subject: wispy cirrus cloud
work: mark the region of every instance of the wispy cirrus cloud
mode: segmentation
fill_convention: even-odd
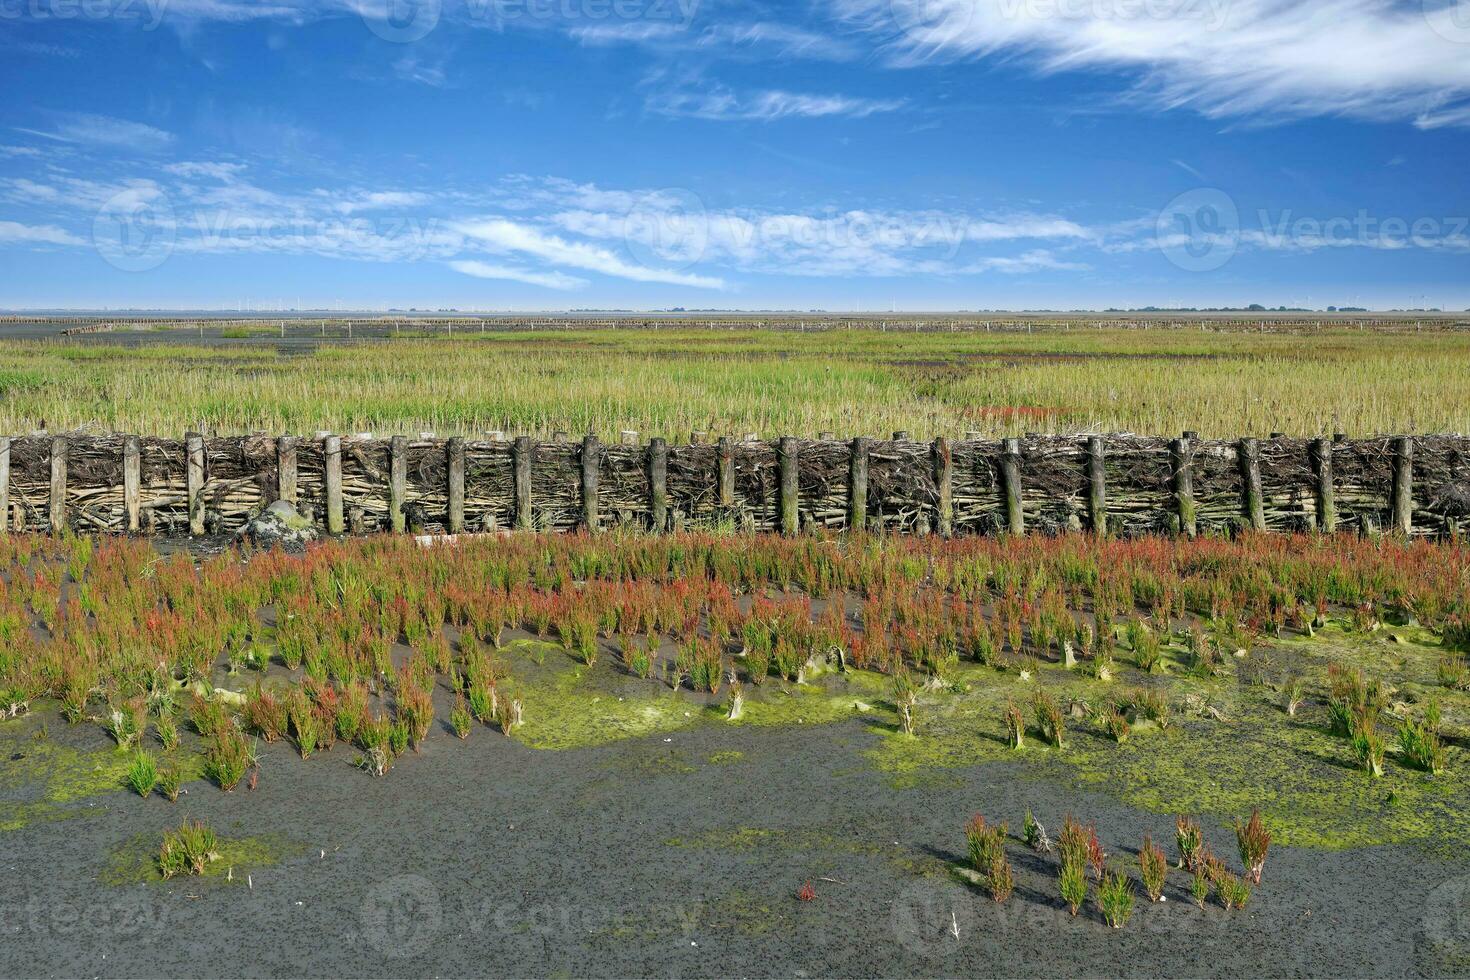
[[[1132,95],[1158,107],[1190,107],[1210,117],[1288,117],[1336,115],[1382,120],[1410,120],[1422,128],[1466,124],[1470,84],[1469,29],[1455,21],[1455,2],[1436,5],[1392,0],[1156,0],[1150,3],[1098,0],[1076,4],[1058,0],[831,0],[830,7],[840,19],[868,29],[888,65],[902,67],[953,60],[1021,56],[1042,72],[1088,69],[1121,71],[1133,75]]]
[[[453,228],[476,246],[493,252],[521,254],[541,259],[551,264],[574,268],[637,282],[656,283],[722,290],[727,284],[720,278],[638,264],[624,260],[610,249],[584,242],[574,242],[523,223],[501,218],[457,222]]]
[[[588,280],[555,271],[541,272],[489,263],[477,260],[455,260],[448,263],[449,267],[465,275],[483,279],[515,281],[557,290],[572,290],[584,288],[589,284]]]
[[[572,27],[567,34],[586,47],[638,46],[665,55],[696,53],[709,57],[803,59],[829,61],[850,61],[863,57],[864,47],[850,39],[775,21],[715,22],[696,28],[666,21],[638,20]]]
[[[791,118],[846,117],[860,118],[901,109],[906,103],[904,99],[873,99],[834,94],[815,94],[773,90],[741,92],[721,88],[705,92],[659,91],[649,95],[645,103],[647,109],[661,115],[721,121],[752,121],[767,122]]]
[[[69,112],[56,114],[56,124],[48,130],[15,127],[16,131],[58,142],[116,149],[130,149],[145,152],[157,152],[168,148],[176,140],[172,133],[146,124],[99,114]]]

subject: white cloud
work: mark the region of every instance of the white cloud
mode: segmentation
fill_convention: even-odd
[[[834,94],[807,94],[773,90],[739,93],[726,89],[700,93],[682,92],[661,92],[649,96],[645,104],[649,110],[664,115],[712,120],[771,121],[794,117],[808,118],[834,116],[862,118],[878,113],[894,111],[904,107],[905,99],[867,99]]]
[[[740,56],[839,61],[854,60],[862,55],[862,49],[852,41],[770,21],[710,24],[698,30],[672,22],[632,21],[572,28],[568,34],[586,47],[604,47],[626,44],[637,45],[662,53],[697,52],[706,56],[723,54]]]
[[[60,115],[57,124],[51,131],[45,131],[15,127],[18,131],[66,143],[118,148],[127,148],[147,152],[154,152],[167,148],[174,140],[173,134],[146,124],[91,113],[66,113]]]
[[[1467,124],[1465,100],[1470,97],[1470,48],[1456,41],[1450,3],[1427,12],[1417,0],[1156,0],[891,0],[831,0],[835,12],[883,37],[882,52],[890,63],[902,66],[932,61],[1023,54],[1043,72],[1082,69],[1112,69],[1129,71],[1136,77],[1135,94],[1164,107],[1187,106],[1214,117],[1344,115],[1373,119],[1417,119],[1420,126]]]
[[[488,219],[455,224],[455,229],[478,244],[498,253],[514,252],[534,256],[554,265],[566,266],[633,281],[659,283],[722,290],[726,286],[722,279],[673,270],[647,267],[626,262],[607,249],[584,243],[570,242],[558,236],[545,233],[527,225],[501,219]]]
[[[86,240],[54,225],[27,225],[11,221],[0,221],[0,243],[44,244],[74,246],[83,246],[90,243]]]
[[[560,290],[571,290],[583,288],[589,284],[587,280],[555,271],[541,272],[493,264],[475,260],[456,260],[448,263],[454,270],[477,278],[515,281]]]

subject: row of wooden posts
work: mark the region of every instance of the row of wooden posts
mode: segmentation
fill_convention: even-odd
[[[798,466],[801,440],[784,436],[777,441],[779,530],[788,535],[800,531]],[[1393,441],[1390,511],[1393,531],[1410,533],[1413,519],[1413,439],[1401,436]],[[1170,443],[1174,506],[1181,533],[1193,538],[1198,532],[1189,445],[1197,434],[1187,432]],[[1235,444],[1241,482],[1241,523],[1253,529],[1266,530],[1258,441],[1246,437]],[[1317,530],[1330,533],[1338,528],[1330,444],[1334,441],[1319,437],[1309,444]],[[1021,440],[1005,439],[998,469],[1006,531],[1024,534]],[[328,434],[322,438],[325,527],[331,535],[345,532],[342,484],[342,437]],[[953,532],[953,459],[949,441],[940,436],[931,443],[935,531],[946,536]],[[1086,437],[1087,516],[1090,529],[1099,535],[1107,532],[1107,493],[1102,436]],[[191,432],[185,439],[189,531],[196,536],[205,533],[205,441]],[[465,440],[455,436],[446,441],[447,500],[446,527],[451,535],[465,531]],[[668,527],[668,442],[654,437],[646,447],[650,519],[655,530]],[[850,440],[847,526],[862,529],[867,523],[869,437]],[[532,530],[532,464],[535,444],[528,435],[512,442],[515,528]],[[394,435],[389,443],[388,511],[392,530],[406,531],[408,437]],[[601,443],[590,434],[582,440],[580,456],[581,525],[594,531],[599,527],[598,483]],[[125,526],[130,533],[142,530],[140,438],[130,435],[123,440],[122,463]],[[53,531],[66,527],[68,439],[57,435],[51,440],[49,522]],[[284,436],[277,439],[278,499],[297,502],[297,453],[300,437]],[[725,437],[717,440],[716,501],[721,508],[735,506],[734,441]],[[11,438],[0,438],[0,516],[9,514]],[[0,519],[0,533],[9,525]]]

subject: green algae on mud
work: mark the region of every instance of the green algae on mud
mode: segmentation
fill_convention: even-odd
[[[281,835],[269,834],[234,838],[221,837],[218,842],[217,858],[206,864],[202,875],[187,880],[196,881],[202,878],[223,882],[246,884],[250,873],[307,852],[306,846]],[[158,862],[161,839],[158,834],[137,834],[121,844],[108,855],[98,876],[100,883],[116,886],[164,882]]]
[[[516,680],[525,689],[528,721],[516,735],[531,748],[578,748],[709,724],[765,726],[828,724],[866,715],[873,743],[862,755],[903,789],[954,785],[947,771],[1001,762],[1022,764],[1017,772],[1106,792],[1132,805],[1161,813],[1187,812],[1227,822],[1258,807],[1282,844],[1332,849],[1410,842],[1433,848],[1447,847],[1470,809],[1470,757],[1451,744],[1446,771],[1433,776],[1405,767],[1392,753],[1384,777],[1370,781],[1355,764],[1346,742],[1327,733],[1319,697],[1291,717],[1282,710],[1269,678],[1252,686],[1240,672],[1204,678],[1181,672],[1177,649],[1166,675],[1143,674],[1120,660],[1114,680],[1105,682],[1052,664],[1038,667],[1030,680],[967,662],[955,671],[948,687],[921,694],[916,738],[899,732],[889,701],[890,678],[856,669],[801,685],[772,680],[747,688],[743,717],[728,722],[723,705],[660,685],[582,667],[533,672]],[[1314,692],[1324,688],[1328,664],[1361,665],[1416,702],[1433,696],[1444,704],[1447,721],[1464,717],[1466,697],[1431,688],[1438,649],[1429,633],[1412,626],[1359,634],[1332,624],[1310,637],[1276,639],[1259,652],[1269,674],[1300,674]],[[1087,713],[1105,699],[1121,697],[1132,685],[1164,688],[1176,704],[1174,722],[1163,730],[1138,727],[1124,744],[1115,743]],[[1003,705],[1013,698],[1029,717],[1029,699],[1039,686],[1082,713],[1068,719],[1066,745],[1056,750],[1029,736],[1020,753],[1007,747],[1002,720]],[[674,774],[694,767],[671,757],[659,771]],[[540,660],[566,651],[541,643]],[[1195,710],[1180,714],[1181,699]]]
[[[1270,686],[1250,686],[1239,679],[1179,677],[1149,679],[1193,698],[1201,710],[1178,717],[1164,730],[1137,731],[1118,745],[1091,719],[1069,719],[1064,748],[1051,748],[1030,737],[1019,752],[1006,745],[1002,708],[1009,695],[1025,710],[1030,688],[1007,675],[984,676],[965,669],[969,691],[920,703],[918,737],[879,728],[883,741],[868,756],[901,787],[923,785],[931,770],[1012,761],[1026,777],[1070,781],[1153,812],[1202,814],[1227,822],[1258,807],[1281,844],[1336,849],[1407,842],[1437,850],[1455,847],[1470,808],[1470,759],[1463,750],[1450,747],[1446,770],[1434,776],[1406,767],[1391,754],[1383,778],[1371,780],[1358,768],[1344,739],[1329,735],[1321,706],[1305,705],[1295,718],[1286,714]],[[1106,684],[1049,666],[1032,681],[1063,697],[1093,700],[1125,689],[1119,680]],[[1310,680],[1321,680],[1327,663],[1340,662],[1335,648],[1312,649],[1315,639],[1300,640],[1309,655],[1294,665]],[[1431,648],[1404,646],[1408,669],[1416,674]]]
[[[832,723],[865,711],[866,701],[881,696],[892,684],[887,678],[865,670],[821,677],[821,684],[795,684],[772,678],[761,685],[745,685],[745,708],[739,720],[727,720],[723,701],[672,689],[657,681],[630,678],[572,663],[563,647],[541,641],[523,640],[506,645],[506,653],[526,656],[510,685],[526,706],[526,718],[514,736],[531,748],[556,750],[589,747],[623,739],[665,734],[705,724],[772,726]]]
[[[0,832],[16,830],[33,821],[66,819],[98,812],[94,801],[125,789],[125,779],[132,752],[114,746],[95,749],[80,748],[63,742],[45,719],[50,712],[37,711],[0,725]],[[167,759],[165,763],[182,765],[185,780],[199,778],[199,756],[182,752],[178,760]]]

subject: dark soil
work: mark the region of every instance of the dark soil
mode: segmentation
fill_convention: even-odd
[[[1039,780],[1010,763],[946,771],[902,790],[862,756],[876,737],[860,720],[830,726],[783,729],[706,727],[588,749],[540,752],[481,727],[464,743],[437,729],[425,749],[376,780],[356,770],[344,745],[303,762],[283,743],[263,747],[260,786],[227,794],[197,781],[177,804],[117,792],[72,804],[68,819],[37,820],[0,834],[6,885],[0,904],[0,962],[9,976],[391,976],[446,975],[547,976],[1075,975],[1246,976],[1470,975],[1470,866],[1445,863],[1409,846],[1326,852],[1273,847],[1262,884],[1243,913],[1192,905],[1183,873],[1173,872],[1165,904],[1151,905],[1141,893],[1133,920],[1121,931],[1108,930],[1090,904],[1074,920],[1056,898],[1054,860],[1011,842],[1017,893],[1004,907],[948,873],[963,853],[962,823],[977,809],[1018,829],[1028,806],[1054,831],[1067,811],[1096,821],[1104,847],[1129,864],[1145,831],[1172,853],[1172,821],[1069,786]],[[223,878],[106,884],[119,849],[145,852],[185,816],[207,820],[224,838],[258,837],[279,842],[281,861]],[[84,748],[106,748],[97,726],[70,727],[51,716],[48,737]],[[1208,841],[1234,864],[1234,836],[1217,822],[1206,822]],[[807,880],[817,893],[810,903],[794,897]],[[2,723],[34,730],[33,718]]]

